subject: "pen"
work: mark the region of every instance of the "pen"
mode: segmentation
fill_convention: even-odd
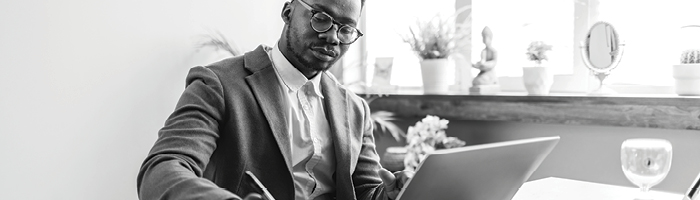
[[[252,172],[248,171],[244,172],[250,177],[252,178],[255,183],[263,192],[263,194],[267,200],[275,200],[275,199],[272,195],[267,189],[257,178]]]
[[[699,196],[700,198],[699,192],[700,194],[700,174],[698,174],[698,175],[695,179],[690,187],[686,193],[685,198],[684,196],[683,200],[695,200],[700,199]]]

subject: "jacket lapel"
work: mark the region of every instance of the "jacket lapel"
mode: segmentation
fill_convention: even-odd
[[[288,119],[285,118],[284,111],[288,106],[288,102],[284,98],[284,92],[280,87],[276,87],[280,84],[267,52],[265,52],[271,48],[260,45],[256,50],[245,54],[245,67],[253,73],[246,77],[246,82],[251,89],[254,95],[262,109],[266,119],[269,124],[278,145],[284,158],[290,174],[292,173],[291,162],[291,150],[290,137],[288,133],[287,122]]]
[[[245,78],[248,85],[259,103],[268,122],[278,145],[286,161],[287,168],[292,174],[291,161],[291,139],[288,133],[288,129],[286,125],[289,123],[282,113],[282,111],[289,106],[284,96],[284,91],[279,87],[274,87],[280,84],[273,66],[266,51],[269,47],[260,46],[255,50],[245,54],[245,67],[253,73]],[[354,189],[351,178],[352,168],[351,163],[357,160],[357,156],[352,151],[351,131],[349,129],[348,97],[345,90],[341,89],[333,76],[323,72],[321,82],[322,94],[325,96],[323,101],[331,132],[331,135],[334,146],[336,161],[336,197],[354,197]]]
[[[347,110],[348,106],[347,96],[346,92],[339,87],[332,76],[324,72],[321,82],[322,93],[324,96],[324,105],[331,132],[331,135],[334,145],[336,164],[336,189],[337,197],[350,197],[354,196],[354,190],[350,174],[351,172],[351,160],[357,160],[352,158],[351,148],[350,133],[348,126],[349,114]]]

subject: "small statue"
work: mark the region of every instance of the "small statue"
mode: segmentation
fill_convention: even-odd
[[[483,43],[485,44],[485,48],[481,51],[481,60],[478,62],[472,65],[475,68],[480,70],[479,74],[474,78],[472,82],[473,86],[488,85],[498,85],[498,80],[495,73],[494,68],[497,62],[497,53],[491,45],[493,35],[489,27],[485,27],[482,32]]]
[[[498,84],[498,79],[495,73],[494,69],[496,65],[497,61],[497,53],[491,45],[493,35],[489,27],[485,27],[482,31],[482,36],[485,47],[481,53],[481,61],[471,65],[475,68],[480,70],[479,74],[474,78],[472,82],[472,86],[469,90],[471,94],[492,94],[500,92],[500,88]]]

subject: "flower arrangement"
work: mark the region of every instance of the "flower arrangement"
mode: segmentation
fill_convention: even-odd
[[[541,65],[543,60],[548,60],[546,53],[548,51],[552,50],[552,45],[549,45],[542,41],[534,41],[532,42],[531,42],[527,50],[526,55],[527,55],[529,60],[534,61],[539,65]]]
[[[418,19],[415,26],[409,28],[410,35],[403,36],[403,40],[410,45],[413,51],[419,56],[421,60],[428,59],[435,59],[446,58],[463,48],[469,43],[470,29],[470,19],[471,15],[467,16],[467,20],[459,24],[455,23],[454,18],[459,14],[471,8],[467,6],[456,11],[452,16],[446,18],[438,15],[427,21]]]
[[[449,121],[445,119],[441,119],[437,116],[427,115],[426,117],[414,125],[409,127],[406,138],[407,140],[407,153],[404,159],[404,165],[406,170],[415,170],[425,158],[427,154],[439,149],[446,149],[465,146],[465,142],[455,137],[447,137],[445,134]]]
[[[700,49],[692,49],[688,50],[685,50],[681,55],[681,64],[700,64]]]

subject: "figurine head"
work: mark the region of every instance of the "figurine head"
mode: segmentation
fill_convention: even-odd
[[[490,45],[491,41],[493,36],[491,31],[489,27],[487,25],[482,31],[482,35],[483,43],[487,45],[487,46]]]

